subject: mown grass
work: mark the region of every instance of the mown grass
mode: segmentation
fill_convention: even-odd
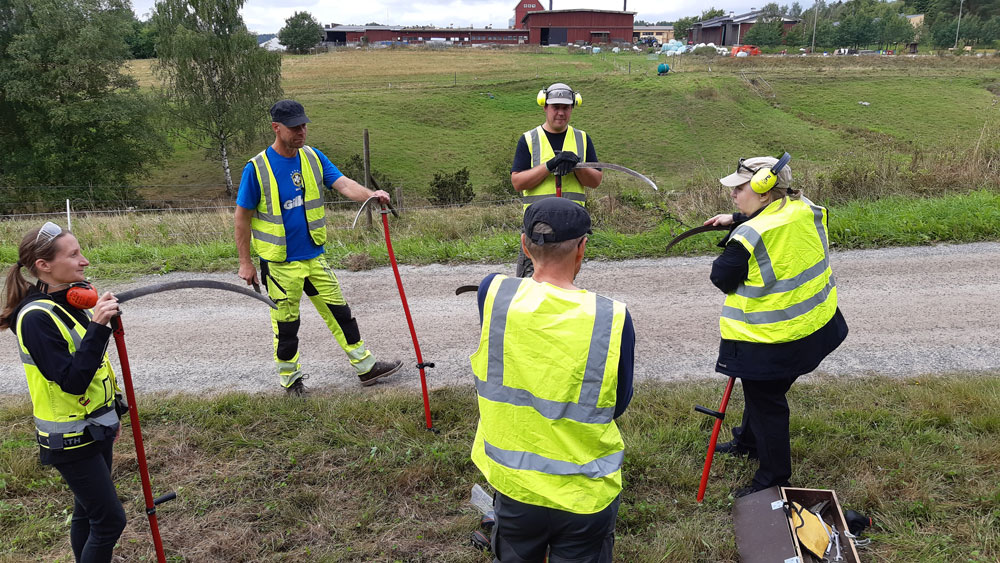
[[[232,235],[232,215],[227,209],[211,212],[179,212],[114,216],[91,215],[74,218],[73,228],[92,264],[90,272],[96,277],[106,279],[175,271],[236,271],[237,261]],[[876,200],[855,200],[830,206],[830,236],[831,246],[839,250],[864,248],[1000,240],[1000,191],[982,190],[933,198],[917,198],[895,195]],[[520,204],[491,205],[405,210],[400,219],[391,218],[390,231],[397,260],[404,264],[512,262],[517,254],[521,216]],[[721,187],[703,192],[662,199],[627,190],[611,198],[596,192],[591,209],[596,228],[588,246],[589,259],[606,260],[665,256],[664,249],[669,240],[717,212],[732,210]],[[356,270],[388,265],[389,261],[380,220],[376,217],[372,227],[365,227],[363,217],[357,229],[349,229],[355,213],[334,204],[328,216],[327,255],[335,267]],[[13,264],[21,236],[38,223],[38,219],[0,222],[0,262]],[[671,250],[671,254],[713,253],[719,236],[705,235],[687,239]]]
[[[273,395],[228,394],[215,397],[145,396],[139,404],[155,493],[176,489],[179,499],[159,507],[159,523],[171,561],[488,561],[466,543],[479,518],[466,503],[471,485],[485,482],[468,458],[477,416],[474,389],[437,389],[430,396],[436,434],[425,431],[420,394],[390,390],[314,396],[304,401]],[[867,561],[997,561],[1000,551],[1000,374],[958,374],[902,380],[874,376],[843,379],[816,378],[796,384],[790,393],[795,486],[835,489],[844,506],[874,517],[873,544],[861,556]],[[624,469],[625,490],[618,521],[617,561],[737,562],[728,492],[752,478],[755,462],[718,456],[704,504],[694,502],[712,419],[692,412],[693,403],[714,405],[722,392],[720,382],[642,384],[620,424],[628,447]],[[0,558],[12,561],[68,561],[68,515],[72,497],[54,470],[39,467],[27,401],[8,399],[0,408],[0,423],[5,429],[0,447]],[[116,552],[127,560],[153,559],[131,440],[127,436],[116,448],[115,480],[131,520]],[[739,420],[742,403],[737,389],[728,420]]]

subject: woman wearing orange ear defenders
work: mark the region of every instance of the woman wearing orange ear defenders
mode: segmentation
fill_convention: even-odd
[[[6,275],[6,302],[0,317],[0,330],[9,329],[16,334],[32,401],[41,463],[55,466],[76,496],[69,537],[76,562],[111,562],[113,548],[125,526],[125,514],[111,478],[112,445],[120,432],[119,416],[128,409],[121,401],[116,379],[105,351],[112,332],[108,325],[118,310],[117,300],[110,292],[99,296],[85,281],[84,272],[89,262],[83,255],[77,239],[54,223],[47,222],[40,228],[28,232],[19,246],[18,261]],[[33,285],[21,275],[23,267],[38,280]],[[88,305],[93,309],[85,310],[76,307]]]
[[[733,429],[734,440],[716,446],[716,452],[760,458],[760,465],[751,483],[732,492],[735,498],[778,485],[787,485],[792,473],[789,431],[789,410],[786,394],[796,378],[814,370],[846,337],[849,330],[837,304],[837,288],[831,272],[826,209],[816,205],[791,188],[792,177],[787,152],[780,160],[772,157],[741,158],[734,172],[719,181],[729,189],[739,213],[717,215],[705,221],[706,225],[731,226],[731,231],[720,244],[725,250],[713,263],[710,280],[727,295],[720,320],[721,343],[715,371],[741,379],[746,404],[741,425]]]

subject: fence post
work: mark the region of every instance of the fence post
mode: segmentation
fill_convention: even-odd
[[[72,229],[70,211],[70,201],[67,197],[66,202],[66,208],[67,226],[67,230],[71,231]]]
[[[366,188],[370,189],[371,183],[370,158],[369,141],[369,132],[366,127],[363,131],[363,153],[364,175],[364,184]],[[370,228],[372,225],[372,211],[371,206],[366,208],[366,226]]]
[[[402,213],[404,208],[403,201],[402,191],[401,186],[395,186],[395,193],[396,207],[398,212]]]

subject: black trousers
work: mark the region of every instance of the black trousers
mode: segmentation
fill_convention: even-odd
[[[491,542],[496,561],[504,563],[542,563],[548,554],[548,563],[610,563],[612,559],[615,526],[620,500],[620,496],[602,511],[592,514],[577,514],[555,509],[522,503],[498,492],[494,496],[495,525]]]
[[[733,434],[738,443],[758,456],[760,465],[753,479],[753,486],[759,490],[778,485],[786,485],[791,475],[791,462],[789,424],[789,409],[786,394],[797,377],[788,377],[780,379],[761,381],[743,379],[742,384],[745,401],[745,406],[741,425],[733,429]]]
[[[54,465],[75,495],[70,534],[71,545],[77,563],[109,563],[112,559],[112,551],[126,524],[126,517],[111,477],[112,449],[111,444],[98,443],[87,447],[104,448],[101,452],[80,460]]]

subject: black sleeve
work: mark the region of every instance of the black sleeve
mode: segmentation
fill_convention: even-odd
[[[713,263],[710,278],[711,282],[724,293],[728,294],[734,292],[740,284],[748,278],[750,253],[743,245],[738,242],[734,241],[726,245],[725,250]]]
[[[595,147],[591,137],[588,132],[587,137],[587,148],[585,162],[599,162],[597,156]]]
[[[531,163],[531,155],[526,140],[522,134],[519,139],[516,149],[513,164],[511,168],[511,172],[519,172],[532,168]]]
[[[477,299],[479,314],[480,324],[482,327],[484,305],[487,295],[489,287],[497,273],[493,273],[485,277],[480,284],[477,293]]]
[[[635,336],[633,322],[630,314],[627,309],[623,330],[618,371],[618,381],[617,394],[614,418],[621,416],[629,405],[633,395],[634,350],[635,346]]]
[[[45,378],[57,384],[65,392],[72,395],[83,395],[103,362],[105,350],[112,331],[108,326],[90,322],[76,354],[70,354],[67,343],[52,318],[43,311],[30,311],[25,314],[21,324],[22,338],[26,347],[39,370]]]

